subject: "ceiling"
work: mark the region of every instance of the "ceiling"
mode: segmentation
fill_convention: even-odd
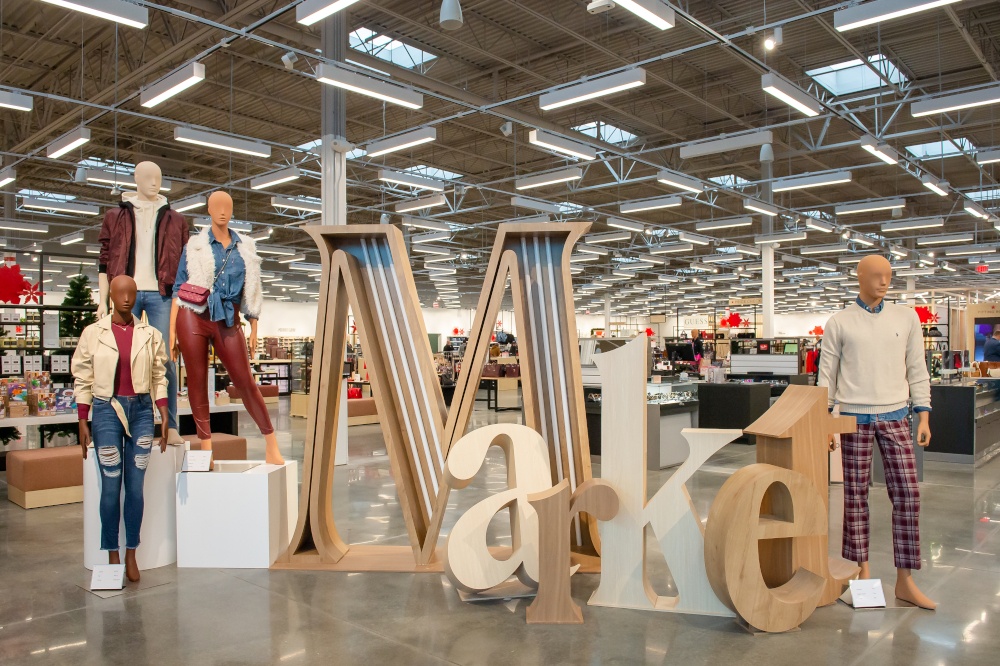
[[[550,220],[591,220],[593,234],[623,230],[608,225],[609,217],[634,223],[621,240],[592,243],[573,265],[581,312],[611,295],[616,316],[704,309],[761,291],[757,236],[796,231],[777,247],[779,310],[831,308],[845,300],[857,254],[880,251],[898,262],[896,287],[905,287],[906,270],[916,270],[914,290],[924,297],[995,292],[995,273],[975,271],[978,260],[997,258],[1000,163],[979,165],[977,155],[1000,148],[1000,103],[914,118],[911,104],[951,93],[989,89],[1000,81],[1000,2],[968,0],[842,33],[834,28],[834,13],[853,3],[821,0],[747,0],[677,3],[675,27],[663,31],[620,6],[592,16],[585,0],[462,0],[464,27],[447,32],[438,25],[440,0],[363,0],[346,8],[349,68],[421,91],[423,107],[410,109],[347,92],[346,140],[362,149],[348,154],[348,224],[402,223],[395,205],[429,194],[379,180],[379,170],[421,167],[453,173],[445,186],[446,205],[409,214],[448,224],[448,234],[429,245],[451,253],[460,297],[450,303],[474,307],[498,223],[540,213],[531,207],[561,206]],[[321,31],[298,23],[294,0],[178,0],[135,3],[148,8],[149,24],[142,30],[32,0],[0,3],[0,90],[33,96],[31,112],[1,109],[4,167],[14,166],[18,178],[2,190],[8,251],[40,242],[46,251],[80,251],[96,242],[101,218],[26,209],[21,191],[64,196],[104,209],[117,203],[110,184],[88,182],[82,166],[154,160],[172,185],[167,195],[173,203],[226,188],[235,200],[234,217],[271,236],[263,244],[302,251],[305,264],[319,259],[301,225],[319,222],[319,214],[272,206],[272,197],[320,198],[321,89],[314,73],[321,60]],[[644,69],[645,85],[551,110],[541,110],[539,96],[586,77]],[[269,159],[177,142],[177,126],[215,132],[270,145]],[[205,65],[205,80],[151,109],[140,106],[140,92],[193,61]],[[368,142],[423,127],[436,127],[437,140],[373,159],[362,153]],[[692,147],[721,136],[743,139],[770,130],[774,161],[762,165],[759,145],[688,157]],[[819,112],[810,118],[762,89],[762,75],[771,73],[813,100]],[[596,149],[596,160],[578,160],[528,142],[536,128]],[[306,289],[270,292],[283,298],[308,299],[317,280],[269,257],[264,269]],[[850,182],[772,193],[773,181],[804,174],[825,175],[850,171]],[[516,191],[517,179],[569,168],[583,171],[575,181]],[[49,144],[82,125],[90,129],[91,141],[56,159],[46,157]],[[882,199],[904,201],[901,209],[837,215],[836,207]],[[679,206],[623,214],[622,202],[679,195]],[[294,165],[301,177],[273,187],[251,190],[250,180]],[[418,291],[427,306],[439,296],[418,253],[413,254]],[[708,237],[682,253],[650,254],[683,232]],[[860,147],[867,135],[897,151],[900,161],[888,164]],[[656,180],[662,171],[700,180],[697,195]],[[745,208],[745,200],[772,198],[778,216],[765,216]],[[750,214],[749,226],[697,230],[699,225]],[[881,225],[924,217],[939,226],[897,231]],[[923,185],[921,177],[948,182],[941,197]],[[780,27],[781,43],[769,52],[763,42]],[[983,208],[985,220],[964,210],[970,201]],[[28,232],[24,222],[48,225],[47,233]],[[65,247],[60,243],[83,229],[83,241]],[[853,61],[840,70],[814,70]]]

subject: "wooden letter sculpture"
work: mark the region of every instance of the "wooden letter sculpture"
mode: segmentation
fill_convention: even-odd
[[[551,485],[547,445],[539,434],[527,427],[514,424],[495,424],[472,431],[456,443],[446,464],[445,482],[450,489],[462,489],[471,482],[484,462],[489,448],[494,445],[504,451],[507,465],[507,489],[477,503],[462,515],[452,529],[447,540],[444,567],[446,575],[455,587],[466,592],[482,592],[499,585],[515,574],[524,585],[535,588],[538,578],[538,524],[536,514],[528,500],[529,494],[549,489]],[[504,508],[508,508],[513,551],[505,560],[497,560],[491,553],[487,543],[487,531],[492,517]],[[568,548],[569,528],[566,524],[564,532]]]
[[[527,610],[527,623],[532,624],[579,624],[583,622],[582,611],[572,600],[570,586],[570,536],[569,525],[574,516],[584,511],[598,520],[611,520],[618,511],[618,500],[616,492],[606,481],[594,479],[584,482],[571,496],[568,481],[564,479],[554,488],[528,496],[529,501],[537,513],[537,525],[539,532],[539,572],[537,596]]]
[[[722,486],[710,510],[706,533],[705,564],[712,587],[725,605],[734,611],[751,627],[768,632],[782,632],[795,628],[814,611],[824,590],[825,579],[804,567],[798,568],[788,581],[773,589],[769,586],[763,571],[762,555],[758,545],[759,540],[792,539],[826,534],[828,521],[824,502],[809,479],[799,473],[771,465],[753,464],[738,471]],[[771,496],[771,515],[763,514],[761,508],[766,493]]]
[[[684,484],[711,455],[742,434],[739,430],[684,429],[683,433],[690,446],[690,455],[651,500],[646,501],[646,373],[647,339],[643,334],[621,348],[594,357],[602,378],[602,479],[610,483],[618,493],[620,509],[615,519],[599,524],[603,546],[601,582],[589,602],[593,605],[719,615],[732,615],[713,593],[704,569],[704,535],[701,521]],[[646,575],[645,527],[652,526],[678,590],[677,597],[657,596]]]

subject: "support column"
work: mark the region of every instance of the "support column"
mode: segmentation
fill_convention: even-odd
[[[761,247],[762,275],[762,305],[761,309],[762,317],[762,338],[774,338],[774,306],[775,250],[773,244],[766,244]],[[761,148],[760,153],[762,189],[762,200],[769,204],[774,202],[771,181],[773,174],[773,150],[771,144],[764,144]],[[762,234],[768,234],[773,233],[773,218],[762,214]]]
[[[327,225],[337,225],[346,224],[346,153],[351,149],[346,140],[346,94],[342,89],[327,85],[321,85],[321,144],[320,148],[321,172],[322,224]],[[321,31],[322,51],[324,57],[343,62],[348,39],[346,12],[341,11],[334,14],[323,22]]]
[[[605,294],[604,309],[604,329],[606,338],[611,338],[611,296],[607,293]]]

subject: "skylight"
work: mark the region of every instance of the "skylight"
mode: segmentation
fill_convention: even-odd
[[[1000,200],[1000,188],[994,188],[996,189],[983,190],[965,193],[968,198],[977,201],[996,200]]]
[[[860,59],[856,59],[815,69],[806,72],[815,82],[833,94],[839,96],[882,88],[886,85],[880,77]],[[869,63],[876,69],[889,81],[898,85],[904,83],[908,80],[890,60],[881,54],[876,54],[868,58]]]
[[[77,162],[79,167],[89,168],[102,169],[119,173],[125,173],[129,174],[134,171],[135,165],[131,163],[111,160],[105,160],[94,157],[89,157]]]
[[[970,153],[976,150],[975,146],[967,139],[963,138],[959,138],[954,141],[948,140],[932,142],[910,146],[906,146],[906,151],[918,159],[931,159],[956,156],[966,153]]]
[[[577,215],[590,209],[588,207],[578,204],[570,202],[556,202],[556,204],[559,208],[562,215]]]
[[[319,155],[319,148],[322,142],[322,139],[317,139],[298,145],[297,148],[315,155]],[[366,155],[367,151],[363,148],[357,147],[346,153],[346,159],[357,159]]]
[[[595,121],[572,127],[571,129],[592,137],[614,145],[625,146],[632,144],[638,139],[638,136],[623,129],[602,121]]]
[[[456,180],[462,178],[462,174],[426,165],[418,165],[402,169],[402,171],[408,173],[418,176],[439,180]]]
[[[28,189],[20,189],[17,194],[22,197],[31,198],[42,199],[59,202],[65,202],[73,200],[77,198],[76,196],[72,195],[53,193]]]
[[[360,27],[350,34],[349,39],[350,47],[355,50],[408,69],[415,69],[434,59],[437,56],[408,45],[385,35],[381,35],[365,27]]]
[[[708,180],[727,188],[736,188],[748,185],[751,181],[735,174],[730,174],[726,175],[709,177]]]

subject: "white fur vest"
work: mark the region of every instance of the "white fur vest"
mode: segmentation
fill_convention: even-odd
[[[236,245],[245,265],[245,276],[240,313],[249,318],[259,318],[262,308],[262,287],[260,269],[261,260],[256,251],[256,242],[247,235],[239,235],[240,242]],[[188,280],[191,284],[214,290],[214,280],[218,270],[215,263],[215,258],[210,246],[211,236],[211,229],[207,228],[200,233],[191,236],[186,246],[186,255]]]

